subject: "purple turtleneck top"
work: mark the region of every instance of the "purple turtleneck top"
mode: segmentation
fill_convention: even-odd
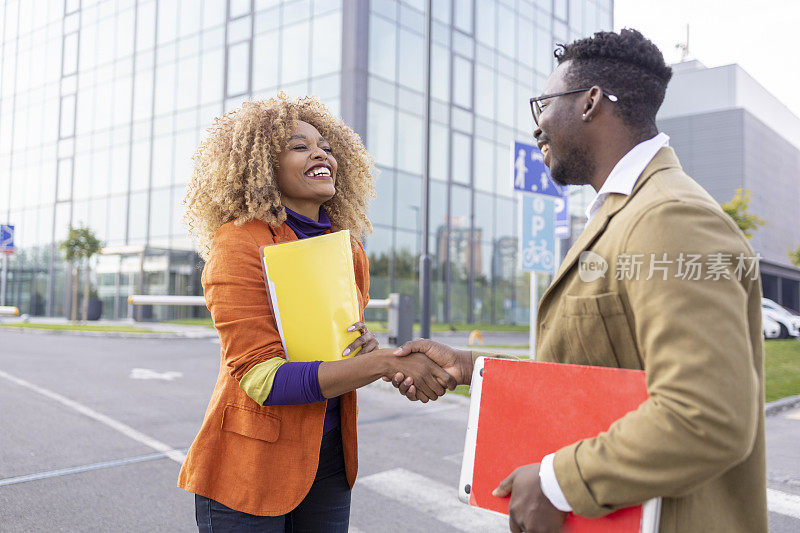
[[[318,368],[321,361],[311,362],[288,362],[279,367],[275,374],[272,389],[264,405],[294,405],[319,402],[327,400],[321,393],[318,376]],[[319,221],[315,221],[291,210],[284,206],[287,216],[286,223],[294,232],[299,240],[320,235],[331,228],[331,223],[324,209],[320,206]],[[340,401],[339,397],[328,399],[324,421],[323,434],[340,425]]]

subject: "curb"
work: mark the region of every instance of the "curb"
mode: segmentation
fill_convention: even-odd
[[[800,405],[800,395],[783,398],[766,404],[765,411],[766,416],[772,416],[781,412],[795,407]]]
[[[47,334],[95,337],[118,338],[155,339],[199,339],[216,337],[216,335],[201,336],[189,335],[177,332],[123,332],[101,331],[58,330],[31,328],[21,328],[10,326],[5,326],[0,331],[6,330],[11,331],[28,334],[43,335]]]

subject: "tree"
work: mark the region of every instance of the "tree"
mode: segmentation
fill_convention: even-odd
[[[99,240],[91,229],[87,227],[82,227],[78,230],[80,234],[82,245],[82,254],[85,264],[85,279],[82,312],[82,320],[86,321],[88,317],[88,305],[90,293],[90,259],[99,252],[104,244]]]
[[[764,225],[765,221],[756,215],[748,213],[751,193],[749,189],[738,188],[733,198],[730,202],[721,205],[722,208],[734,221],[748,239],[752,238],[754,231],[760,226]]]
[[[791,262],[794,266],[800,267],[800,245],[798,245],[797,249],[793,251],[788,254]]]
[[[72,290],[71,321],[77,321],[78,286],[80,275],[80,262],[84,263],[85,280],[82,310],[82,320],[87,320],[90,277],[90,258],[99,252],[103,245],[91,229],[82,225],[76,228],[69,224],[67,238],[59,244],[69,264],[69,269],[72,276]]]
[[[69,224],[67,238],[60,243],[60,249],[65,253],[65,258],[69,264],[69,270],[72,280],[71,321],[77,320],[78,279],[79,272],[76,272],[76,267],[75,262],[81,258],[82,250],[81,235],[78,229]]]

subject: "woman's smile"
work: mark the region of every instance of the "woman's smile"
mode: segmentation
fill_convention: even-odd
[[[305,176],[312,179],[330,181],[333,179],[330,165],[326,163],[320,163],[314,165],[305,172]]]

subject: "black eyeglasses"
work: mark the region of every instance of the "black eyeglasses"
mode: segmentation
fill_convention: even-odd
[[[538,121],[541,114],[546,106],[540,106],[541,101],[565,95],[588,91],[592,88],[582,88],[580,89],[575,89],[531,98],[530,101],[531,109],[534,121],[537,126],[539,125]],[[610,101],[617,102],[618,98],[614,95],[607,92],[601,89],[603,95],[609,98]]]

